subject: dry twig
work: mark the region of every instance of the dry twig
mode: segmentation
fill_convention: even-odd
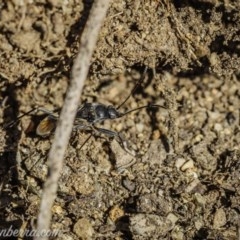
[[[37,230],[37,234],[40,234],[49,230],[51,219],[51,209],[55,199],[58,185],[58,179],[59,179],[63,164],[64,154],[68,143],[77,109],[83,86],[89,70],[90,61],[95,47],[99,31],[106,14],[110,0],[95,0],[92,6],[89,17],[82,35],[79,52],[75,60],[72,70],[71,81],[66,97],[60,116],[53,143],[50,151],[48,160],[49,168],[49,174],[44,185],[38,219]],[[46,240],[49,238],[45,236],[35,236],[35,240]]]

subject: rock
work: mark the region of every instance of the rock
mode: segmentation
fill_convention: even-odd
[[[78,239],[88,240],[92,239],[92,236],[94,232],[93,228],[91,224],[88,219],[84,218],[82,218],[78,220],[75,224],[73,228],[74,233],[80,238]]]
[[[124,216],[124,211],[117,205],[115,206],[110,210],[109,214],[109,218],[112,222],[116,222],[117,220],[123,216]]]
[[[164,217],[158,216],[160,215],[150,214],[137,214],[130,217],[130,228],[133,234],[135,235],[139,235],[143,237],[150,237],[154,236],[159,238],[164,236],[169,232],[172,227],[172,223]]]
[[[215,213],[213,221],[213,227],[214,229],[218,229],[222,227],[226,224],[227,218],[226,220],[226,215],[225,211],[221,208],[219,208]]]

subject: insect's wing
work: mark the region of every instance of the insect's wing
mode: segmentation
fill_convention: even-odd
[[[37,127],[36,132],[37,135],[44,137],[50,135],[55,128],[56,126],[57,121],[49,116],[48,116],[42,120]]]

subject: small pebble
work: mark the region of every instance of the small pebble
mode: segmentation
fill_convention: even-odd
[[[136,126],[137,131],[140,133],[142,133],[143,132],[144,126],[142,123],[137,123]]]
[[[83,239],[88,240],[92,239],[92,234],[93,236],[94,231],[92,226],[88,219],[84,218],[82,218],[78,220],[75,224],[73,228],[74,233],[80,238],[78,239]]]
[[[218,208],[214,215],[213,226],[214,229],[218,229],[224,226],[226,223],[227,222],[226,215],[225,211],[221,208],[219,210]]]
[[[136,186],[134,185],[136,184],[128,179],[124,179],[123,182],[123,186],[131,192],[133,192],[134,191]]]
[[[183,165],[186,161],[184,158],[178,158],[175,163],[175,167],[179,170]]]
[[[186,170],[194,168],[194,164],[193,160],[190,160],[186,162],[182,165],[181,170],[182,171],[186,171]]]
[[[178,220],[179,218],[175,215],[176,214],[170,213],[168,214],[166,219],[170,221],[172,223],[173,227],[174,227],[174,226]]]
[[[223,129],[222,125],[218,123],[217,122],[214,126],[214,130],[218,132],[222,131]]]
[[[109,214],[109,218],[112,222],[116,222],[117,220],[123,216],[124,216],[124,211],[117,205],[115,206],[110,210]]]

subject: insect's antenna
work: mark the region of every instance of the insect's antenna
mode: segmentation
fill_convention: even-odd
[[[132,112],[140,110],[146,108],[162,108],[167,109],[167,108],[161,105],[155,104],[149,104],[151,105],[146,105],[133,109],[130,110],[124,113],[122,113],[121,117],[126,115]]]
[[[134,93],[141,84],[143,81],[146,75],[147,69],[147,67],[145,67],[144,71],[142,76],[136,84],[134,88],[133,88],[131,92],[125,100],[116,108],[117,110],[125,104],[128,100]]]
[[[30,114],[31,113],[37,110],[39,108],[34,108],[29,111],[23,114],[16,118],[18,119],[14,120],[7,124],[3,126],[3,129],[6,129],[13,126],[23,117]]]

